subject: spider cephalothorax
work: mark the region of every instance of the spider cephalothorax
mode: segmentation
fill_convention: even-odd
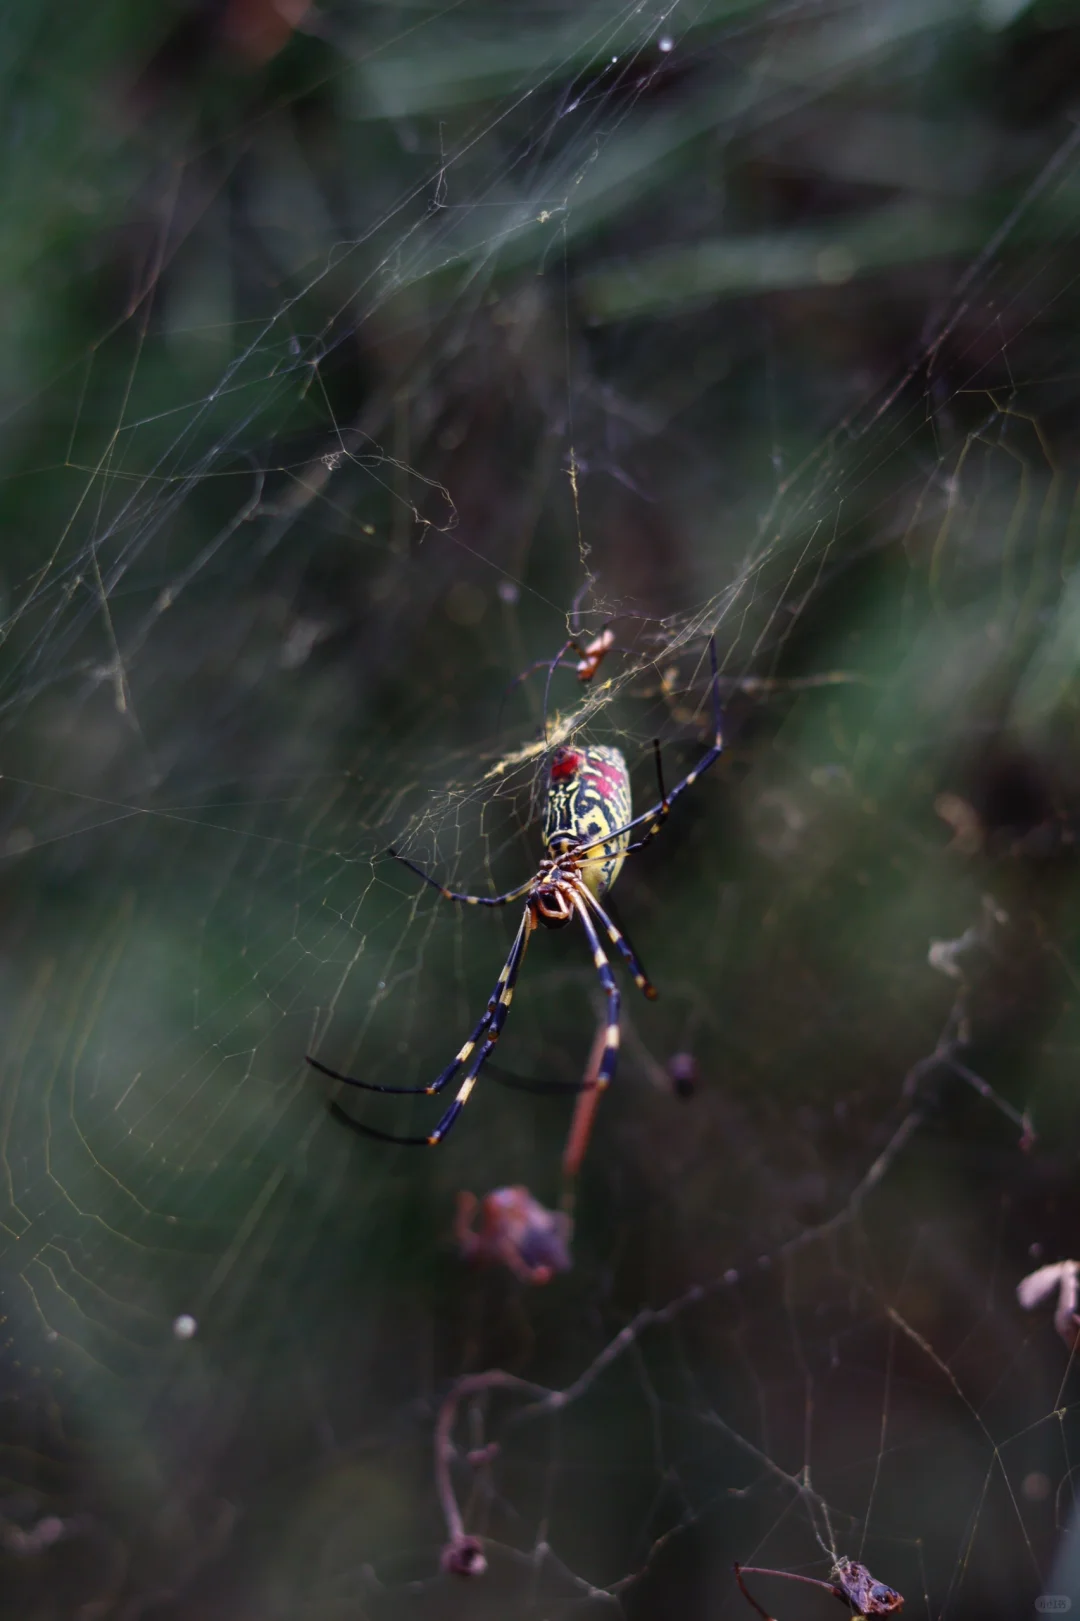
[[[550,929],[562,928],[571,920],[574,914],[571,885],[576,864],[572,856],[541,864],[549,866],[547,873],[542,873],[529,904],[535,921]]]
[[[565,926],[575,915],[580,919],[607,1002],[606,1046],[595,1078],[598,1091],[606,1087],[614,1076],[619,1046],[619,992],[596,928],[597,922],[626,962],[639,989],[650,999],[657,995],[628,942],[600,902],[616,880],[626,855],[650,842],[666,820],[673,800],[696,781],[720,756],[723,746],[715,645],[710,642],[713,742],[699,763],[669,794],[664,787],[658,743],[654,744],[660,800],[650,811],[632,817],[629,775],[623,754],[615,747],[560,745],[552,754],[541,830],[545,853],[534,876],[515,889],[499,896],[479,896],[450,890],[394,850],[388,851],[447,899],[472,906],[500,906],[524,900],[523,914],[511,950],[482,1016],[451,1064],[426,1087],[404,1088],[363,1081],[336,1072],[310,1056],[307,1062],[330,1078],[367,1090],[399,1094],[438,1094],[465,1068],[456,1098],[428,1136],[400,1137],[352,1120],[363,1133],[396,1143],[436,1145],[445,1137],[467,1101],[481,1069],[498,1040],[507,1015],[528,941],[538,922],[551,929]],[[642,836],[631,843],[630,833],[643,827]]]

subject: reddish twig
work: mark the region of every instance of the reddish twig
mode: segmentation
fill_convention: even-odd
[[[598,1074],[606,1043],[606,1023],[600,1022],[585,1068],[581,1091],[578,1095],[563,1156],[562,1169],[564,1184],[563,1208],[569,1212],[573,1202],[573,1187],[589,1142],[601,1093],[597,1085]]]

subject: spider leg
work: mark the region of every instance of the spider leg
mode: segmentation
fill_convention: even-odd
[[[361,1134],[383,1141],[408,1146],[436,1146],[448,1133],[468,1101],[480,1070],[496,1043],[509,1010],[517,977],[534,924],[532,911],[527,907],[507,960],[485,1014],[454,1062],[444,1074],[448,1079],[468,1057],[479,1040],[479,1035],[486,1027],[487,1033],[471,1062],[456,1096],[431,1133],[420,1136],[400,1136],[380,1130],[354,1119],[336,1104],[331,1104],[331,1111]]]
[[[513,890],[495,897],[483,897],[450,890],[409,859],[401,855],[394,848],[388,848],[386,854],[405,866],[431,886],[437,889],[443,898],[470,905],[491,906],[501,906],[522,898],[527,892],[533,882],[532,878]]]
[[[424,1086],[412,1087],[402,1087],[370,1082],[336,1071],[310,1055],[306,1055],[305,1060],[311,1067],[331,1080],[360,1089],[383,1094],[396,1095],[434,1095],[442,1091],[469,1055],[490,1021],[498,991],[498,987],[484,1013],[461,1052],[434,1081]]]
[[[489,1026],[495,1013],[517,953],[528,915],[527,911],[495,987],[489,999],[484,1012],[453,1061],[429,1085],[417,1087],[401,1087],[365,1081],[334,1070],[308,1054],[305,1061],[312,1067],[332,1080],[361,1089],[391,1095],[433,1095],[441,1092],[471,1055],[476,1045]]]
[[[666,792],[663,773],[660,739],[653,739],[653,746],[659,794],[659,800],[654,812],[655,822],[651,824],[644,837],[629,844],[626,853],[639,849],[649,842],[662,827],[670,812],[672,796]],[[674,792],[680,792],[694,780],[694,775],[699,775],[704,767],[699,766],[695,774],[687,778]]]
[[[658,994],[642,967],[636,953],[625,934],[620,930],[588,888],[578,880],[575,884],[575,888],[600,921],[612,944],[624,959],[638,987],[649,1000],[655,1000]]]
[[[592,951],[594,964],[607,1000],[606,1027],[604,1050],[596,1074],[595,1090],[602,1091],[608,1087],[614,1076],[618,1057],[620,1034],[619,1018],[620,1008],[620,995],[608,960],[601,945],[588,908],[574,886],[573,902],[582,922]]]
[[[548,732],[548,706],[551,684],[556,668],[560,667],[560,663],[564,655],[571,650],[576,651],[581,659],[586,655],[577,640],[572,637],[564,645],[554,659],[549,662],[547,679],[545,684],[542,714],[542,736],[546,744]]]
[[[647,824],[643,837],[628,845],[626,853],[640,849],[650,842],[666,821],[673,801],[700,778],[716,761],[723,751],[722,717],[719,694],[719,680],[715,640],[710,638],[710,658],[712,675],[711,690],[714,732],[714,741],[698,763],[685,777],[668,792],[664,792],[659,746],[655,744],[658,775],[661,792],[660,802],[651,809],[636,816],[625,824],[580,849],[579,854],[587,855],[589,851],[602,848],[624,834]]]
[[[592,1082],[570,1081],[524,1077],[489,1063],[487,1073],[494,1081],[508,1089],[538,1096],[576,1095],[584,1091],[593,1089]]]
[[[572,638],[563,644],[554,660],[543,658],[536,661],[524,671],[517,675],[504,691],[500,702],[496,725],[498,732],[504,706],[511,693],[534,673],[541,669],[547,668],[549,672],[545,696],[544,714],[546,715],[546,707],[547,693],[554,669],[560,666],[561,661],[566,653],[572,650],[579,652],[579,657],[583,656],[576,640]],[[561,665],[562,668],[574,668],[571,663]]]
[[[379,1141],[407,1146],[418,1145],[426,1145],[428,1141],[427,1137],[403,1137],[386,1132],[361,1122],[348,1113],[337,1101],[330,1101],[329,1112],[336,1120],[362,1136]]]
[[[395,1095],[428,1095],[441,1089],[445,1082],[442,1076],[428,1086],[403,1088],[364,1081],[333,1069],[310,1055],[305,1055],[305,1062],[311,1067],[331,1080],[361,1089],[381,1093],[389,1093]]]
[[[573,640],[569,640],[561,647],[554,660],[545,657],[535,661],[515,678],[507,689],[507,694],[538,670],[559,667],[559,661],[571,650],[580,652],[577,642]],[[571,663],[563,666],[563,668],[572,668]]]
[[[456,1097],[436,1126],[434,1131],[425,1141],[432,1146],[436,1146],[449,1131],[468,1101],[481,1069],[497,1043],[509,1012],[517,977],[532,930],[536,925],[531,910],[527,908],[519,936],[503,977],[496,1006],[485,1035],[469,1065]]]

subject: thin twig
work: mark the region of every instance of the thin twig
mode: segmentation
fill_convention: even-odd
[[[582,1088],[578,1095],[563,1155],[562,1172],[564,1186],[560,1206],[570,1216],[573,1212],[576,1179],[590,1139],[601,1094],[597,1081],[606,1045],[606,1020],[599,1024],[583,1075]]]
[[[747,1588],[743,1580],[743,1568],[736,1562],[733,1567],[737,1583],[744,1597],[754,1610],[766,1621],[775,1621],[761,1605],[760,1605]]]
[[[762,1567],[752,1567],[735,1563],[733,1567],[737,1582],[743,1595],[756,1611],[768,1621],[773,1621],[748,1591],[743,1580],[744,1575],[758,1575],[773,1576],[821,1589],[844,1602],[848,1602],[846,1596],[841,1589],[833,1583],[797,1573]]]
[[[456,1574],[479,1575],[487,1568],[479,1541],[467,1534],[452,1482],[451,1469],[456,1453],[452,1438],[459,1407],[463,1401],[491,1390],[510,1390],[530,1394],[544,1393],[544,1388],[501,1370],[490,1370],[465,1376],[454,1383],[440,1407],[434,1433],[434,1466],[436,1487],[448,1534],[442,1557],[443,1568]]]

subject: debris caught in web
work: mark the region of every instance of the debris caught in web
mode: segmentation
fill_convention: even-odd
[[[522,1185],[497,1188],[479,1199],[467,1190],[458,1193],[454,1232],[463,1259],[480,1264],[502,1264],[523,1282],[533,1285],[547,1284],[558,1273],[569,1270],[572,1263],[569,1252],[570,1220],[564,1212],[548,1210]]]
[[[1077,1308],[1080,1303],[1080,1263],[1074,1260],[1064,1260],[1043,1266],[1023,1278],[1017,1288],[1017,1299],[1022,1309],[1031,1310],[1049,1299],[1057,1290],[1057,1300],[1053,1319],[1055,1329],[1070,1351],[1075,1350],[1080,1342],[1080,1313]]]

